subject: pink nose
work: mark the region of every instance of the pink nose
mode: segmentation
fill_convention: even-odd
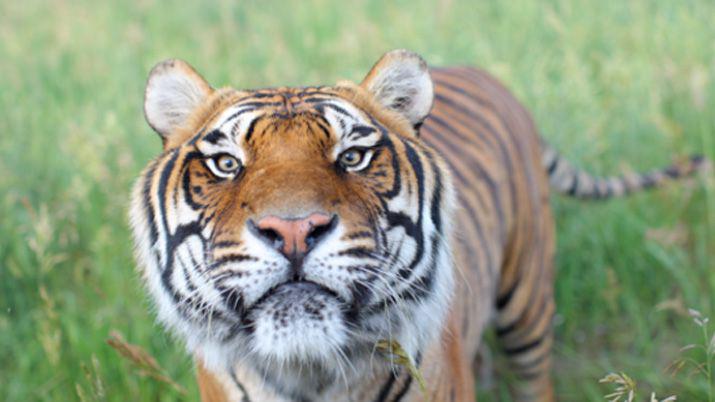
[[[260,219],[255,225],[259,236],[267,240],[284,255],[291,260],[300,259],[312,249],[315,245],[320,240],[335,227],[336,218],[323,213],[313,213],[308,216],[303,218],[283,218],[271,215]]]

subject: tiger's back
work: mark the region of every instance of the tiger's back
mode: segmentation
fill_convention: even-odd
[[[465,280],[458,282],[455,312],[466,355],[475,356],[485,327],[492,317],[506,353],[510,357],[518,373],[531,381],[523,392],[532,392],[551,387],[544,374],[549,372],[550,323],[554,308],[552,289],[553,274],[554,230],[550,207],[548,178],[541,164],[541,141],[529,113],[506,89],[484,71],[467,68],[432,69],[435,92],[434,108],[420,129],[422,139],[444,156],[450,165],[459,199],[459,205],[456,215],[454,252],[457,266]]]

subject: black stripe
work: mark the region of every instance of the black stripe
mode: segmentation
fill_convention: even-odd
[[[191,255],[191,264],[192,262],[191,268],[188,268],[187,265],[180,256],[176,256],[179,257],[176,259],[182,270],[183,275],[189,291],[192,292],[196,289],[196,287],[191,280],[189,270],[194,268],[196,262]]]
[[[221,265],[234,262],[253,261],[259,261],[256,257],[248,255],[242,254],[228,254],[230,255],[225,255],[215,260],[212,264],[212,268],[215,268]]]
[[[476,102],[484,106],[487,106],[487,101],[473,93],[464,89],[464,88],[456,86],[440,77],[436,77],[434,80],[438,86],[442,86],[452,91],[460,94],[468,98],[472,99]],[[460,77],[468,81],[473,81],[468,84],[476,85],[473,78],[468,78]],[[455,78],[453,73],[451,74],[452,78]],[[490,110],[492,105],[490,103]]]
[[[248,107],[242,105],[238,107],[242,110],[240,110],[236,112],[227,118],[221,123],[221,127],[229,123],[233,120],[246,113],[252,112],[256,110],[256,109],[257,108],[248,106]]]
[[[353,137],[358,138],[362,138],[374,133],[377,131],[375,128],[367,126],[366,126],[357,125],[352,128],[350,135],[351,140]]]
[[[392,142],[386,135],[384,138],[384,143],[385,147],[391,151],[391,167],[393,171],[394,176],[394,180],[392,188],[387,191],[379,194],[383,197],[389,200],[395,198],[400,192],[402,186],[401,179],[401,173],[399,159],[394,146]]]
[[[573,178],[572,182],[567,192],[567,194],[571,196],[575,196],[578,190],[579,182],[579,175],[577,171],[572,171]]]
[[[251,138],[255,129],[255,127],[258,121],[262,119],[265,116],[257,116],[257,117],[253,119],[247,128],[246,132],[244,137],[246,142],[250,141]]]
[[[246,98],[243,100],[261,99],[278,96],[278,94],[273,90],[267,89],[269,90],[260,90],[260,89],[254,92],[253,92]]]
[[[302,102],[312,104],[319,104],[331,101],[334,101],[339,98],[333,93],[325,92],[311,92],[302,94]],[[316,106],[322,106],[321,104]]]
[[[433,223],[438,233],[442,234],[442,228],[441,213],[442,209],[441,200],[443,190],[441,174],[438,167],[430,157],[430,163],[435,176],[435,180],[433,194],[431,201],[430,210],[430,216]]]
[[[390,370],[390,374],[388,379],[386,383],[382,386],[378,395],[374,400],[374,402],[385,402],[397,378],[394,370]]]
[[[407,233],[414,238],[417,244],[417,249],[407,272],[405,269],[400,270],[399,275],[406,279],[409,278],[413,270],[422,259],[424,254],[424,244],[423,221],[425,183],[424,171],[423,166],[418,154],[409,142],[403,139],[402,141],[405,147],[406,155],[409,162],[416,177],[418,194],[418,217],[417,221],[414,225],[413,233]]]
[[[523,372],[527,372],[538,368],[545,361],[551,357],[550,350],[545,350],[544,352],[536,357],[532,360],[524,363],[513,363],[517,370],[517,374],[520,374],[520,377],[524,376]],[[537,370],[536,373],[543,375],[545,374],[543,370]]]
[[[517,276],[512,285],[507,291],[503,294],[498,295],[497,299],[496,304],[497,309],[500,310],[504,308],[510,301],[518,285],[519,281],[519,277]]]
[[[362,247],[355,247],[349,249],[343,250],[338,253],[339,256],[364,257],[374,257],[374,252],[368,248]]]
[[[239,382],[235,373],[234,369],[230,369],[230,374],[233,381],[242,393],[243,395],[241,402],[251,402],[251,400],[246,390],[243,385]]]
[[[198,189],[198,191],[192,191],[190,179],[190,173],[188,169],[186,169],[183,175],[182,179],[182,183],[184,199],[187,205],[194,211],[203,209],[203,205],[196,202],[193,197],[194,192],[201,194],[202,191],[200,186],[196,186],[193,188],[194,190]]]
[[[357,232],[354,232],[344,237],[349,240],[354,240],[364,238],[372,238],[373,234],[369,231],[361,231]]]
[[[405,382],[405,383],[400,391],[398,392],[393,400],[393,402],[398,402],[406,395],[409,390],[413,380],[412,376],[409,376]]]
[[[556,171],[560,162],[560,156],[556,155],[555,156],[553,160],[549,165],[547,169],[547,174],[550,176]]]
[[[162,213],[162,224],[167,237],[169,234],[168,223],[166,215],[166,190],[169,178],[172,172],[179,154],[178,150],[174,150],[172,153],[170,158],[163,168],[160,174],[159,185],[157,191],[157,197],[159,201],[159,207]]]
[[[267,107],[273,107],[282,106],[284,102],[264,102],[254,101],[256,102],[251,102],[241,103],[237,104],[237,106],[242,107],[247,107],[254,108],[254,110],[258,108]],[[241,112],[237,112],[238,115]]]
[[[212,244],[214,249],[219,248],[226,248],[238,246],[242,243],[239,242],[229,241],[217,241],[219,242],[215,242]]]
[[[529,309],[533,305],[528,305],[522,310],[521,314],[510,323],[496,328],[496,335],[499,337],[503,337],[516,330],[519,323],[529,311]],[[542,296],[538,311],[542,314],[538,314],[532,322],[526,328],[522,326],[518,328],[524,333],[531,333],[534,326],[538,325],[540,322],[539,318],[543,315],[543,312],[546,308],[549,301],[549,296]],[[540,283],[538,280],[534,283]],[[542,271],[540,274],[544,272],[542,267]]]
[[[519,346],[504,348],[505,354],[510,355],[515,355],[524,353],[538,346],[542,343],[545,334],[541,334],[536,340],[530,342]]]
[[[330,140],[331,138],[331,132],[329,128],[328,127],[329,125],[325,119],[321,117],[321,118],[324,121],[318,120],[317,119],[316,123],[319,128],[326,138],[326,140]]]
[[[402,388],[395,396],[392,402],[397,402],[401,400],[407,393],[412,385],[413,379],[412,375],[407,374],[409,375]],[[419,372],[421,367],[422,352],[418,352],[414,362],[415,367]]]
[[[195,146],[197,141],[199,140],[204,133],[206,129],[205,127],[202,127],[200,131],[195,134],[187,144],[190,146]]]
[[[329,108],[345,116],[355,119],[355,116],[343,108],[334,104],[329,101],[326,102],[321,105],[324,107]]]
[[[220,141],[223,140],[228,140],[228,136],[224,133],[218,129],[216,129],[207,134],[203,139],[203,141],[205,141],[215,145]]]
[[[154,210],[151,201],[151,186],[158,162],[156,160],[151,163],[148,172],[144,175],[143,192],[143,204],[148,226],[149,226],[150,238],[150,245],[154,246],[158,239],[158,230],[156,224]]]

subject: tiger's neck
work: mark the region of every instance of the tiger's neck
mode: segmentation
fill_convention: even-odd
[[[364,363],[358,363],[356,367],[346,368],[353,371],[327,385],[307,374],[302,374],[292,379],[272,379],[268,373],[261,373],[246,362],[237,363],[232,370],[217,372],[206,369],[200,357],[196,358],[200,393],[202,402],[227,402],[231,401],[250,402],[262,401],[289,402],[314,402],[346,400],[357,401],[380,401],[401,402],[429,400],[474,401],[471,374],[468,362],[464,361],[460,341],[451,330],[452,325],[447,325],[439,338],[434,341],[413,359],[426,384],[426,396],[420,388],[418,381],[410,375],[406,368],[392,365],[384,358],[376,356]],[[311,382],[311,387],[290,383],[302,380]]]

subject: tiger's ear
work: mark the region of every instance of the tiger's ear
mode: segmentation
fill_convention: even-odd
[[[371,93],[380,104],[401,114],[408,119],[412,125],[418,125],[426,118],[432,106],[433,100],[433,85],[426,62],[417,54],[406,50],[394,50],[385,54],[372,68],[359,86]]]
[[[184,124],[192,113],[213,91],[209,85],[190,65],[183,61],[174,59],[170,59],[158,63],[150,72],[145,91],[144,111],[147,122],[165,141],[175,130]]]

